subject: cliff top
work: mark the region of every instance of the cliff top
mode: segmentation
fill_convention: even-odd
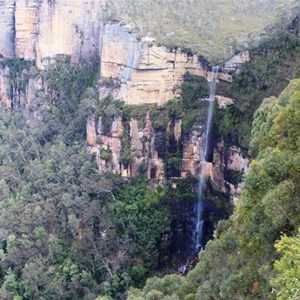
[[[189,0],[185,1],[169,0],[112,0],[107,3],[107,17],[120,19],[133,26],[133,30],[143,35],[155,37],[159,43],[172,47],[177,46],[190,49],[195,52],[200,54],[213,61],[221,59],[228,58],[237,49],[241,49],[258,40],[258,38],[275,24],[284,24],[285,20],[291,18],[299,5],[296,0]]]

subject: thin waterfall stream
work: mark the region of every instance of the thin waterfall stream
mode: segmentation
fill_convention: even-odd
[[[211,134],[213,115],[213,111],[215,94],[216,86],[216,81],[219,67],[215,66],[212,70],[212,74],[210,86],[209,104],[208,109],[207,119],[203,147],[202,151],[199,152],[202,153],[200,164],[201,163],[199,178],[199,182],[197,194],[198,198],[197,197],[196,212],[196,219],[194,233],[194,238],[195,248],[196,252],[199,252],[203,246],[202,242],[203,232],[203,227],[204,221],[203,217],[204,205],[204,199],[206,187],[206,180],[207,180],[205,172],[205,163],[207,162],[207,158],[210,144]]]

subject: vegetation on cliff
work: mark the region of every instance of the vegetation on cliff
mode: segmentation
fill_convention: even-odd
[[[249,149],[253,159],[250,170],[244,179],[245,184],[238,204],[229,220],[220,222],[213,241],[209,242],[204,251],[200,252],[200,260],[195,269],[189,272],[187,276],[169,275],[160,279],[155,277],[148,280],[146,286],[141,290],[131,290],[128,299],[271,299],[299,299],[299,237],[298,233],[300,208],[299,203],[299,166],[300,148],[298,135],[300,131],[299,125],[300,113],[300,80],[292,81],[285,90],[281,92],[291,79],[299,77],[299,19],[297,18],[289,28],[289,32],[281,32],[265,41],[258,48],[251,50],[252,61],[245,65],[239,74],[236,74],[233,84],[220,83],[218,92],[236,99],[236,105],[225,111],[216,111],[215,133],[224,138],[227,143],[236,143]],[[261,103],[263,97],[268,97]],[[251,133],[251,144],[249,137]]]
[[[254,157],[248,173],[245,178],[245,184],[238,204],[233,214],[228,221],[222,221],[215,234],[217,239],[208,243],[205,250],[200,253],[200,261],[194,270],[190,272],[185,278],[174,275],[167,276],[162,279],[154,278],[148,280],[146,286],[141,290],[131,290],[129,299],[263,299],[272,299],[277,295],[279,299],[296,299],[299,295],[299,266],[297,265],[299,253],[299,239],[297,235],[300,222],[299,158],[300,154],[299,132],[300,106],[300,80],[295,80],[279,96],[265,99],[260,108],[256,111],[253,124],[251,148]],[[276,247],[281,257],[277,262]],[[282,239],[274,245],[284,232]],[[295,237],[289,239],[286,235]]]
[[[156,141],[158,148],[166,162],[166,176],[170,177],[180,169],[180,147],[174,148],[167,132],[169,123],[180,118],[188,120],[188,114],[193,113],[193,122],[200,121],[204,118],[206,105],[199,98],[199,92],[204,97],[207,93],[207,83],[203,80],[187,75],[183,102],[173,100],[163,107],[151,106],[125,106],[122,102],[109,98],[99,101],[96,88],[98,65],[91,61],[84,64],[72,65],[69,57],[61,56],[45,70],[39,72],[32,63],[17,59],[1,61],[1,68],[9,67],[8,77],[11,89],[12,108],[1,105],[0,132],[0,188],[1,192],[0,229],[1,242],[0,249],[0,299],[94,299],[99,295],[106,295],[114,299],[124,299],[129,286],[142,288],[146,279],[168,261],[177,250],[189,244],[187,232],[193,207],[197,179],[175,180],[176,190],[167,182],[162,186],[143,177],[128,181],[109,173],[100,175],[93,157],[88,154],[85,145],[87,116],[92,113],[102,116],[104,130],[109,130],[114,116],[121,115],[124,123],[124,139],[129,136],[129,120],[135,117],[139,123],[145,123],[146,113],[150,110],[153,126],[161,138]],[[30,103],[26,103],[26,85],[31,77],[42,83]],[[201,104],[204,109],[193,112],[196,104]],[[123,150],[123,159],[127,161],[126,146]],[[101,156],[110,155],[109,150]]]
[[[248,149],[250,140],[251,126],[253,119],[254,112],[258,109],[263,99],[272,96],[278,96],[281,92],[288,84],[290,80],[300,77],[300,45],[299,32],[300,28],[299,17],[297,17],[285,30],[281,30],[265,39],[256,47],[250,50],[251,61],[245,64],[239,74],[233,74],[233,83],[229,83],[220,81],[217,87],[217,93],[235,99],[235,105],[224,111],[215,111],[215,117],[217,134],[221,136],[228,142],[240,145],[242,147]]]
[[[171,256],[178,250],[185,251],[191,240],[186,233],[193,222],[191,218],[197,178],[177,179],[181,166],[182,144],[168,133],[169,126],[180,119],[182,123],[182,135],[188,134],[195,124],[204,123],[206,106],[202,98],[208,95],[207,81],[186,73],[182,88],[183,92],[181,101],[171,100],[166,105],[126,106],[122,102],[109,97],[99,102],[97,80],[98,66],[95,60],[72,66],[68,57],[60,57],[44,71],[35,70],[33,63],[19,59],[11,60],[1,59],[0,68],[8,68],[9,96],[12,101],[11,108],[1,106],[0,129],[0,298],[17,300],[42,299],[93,299],[102,294],[104,299],[124,299],[130,287],[129,299],[262,299],[266,298],[291,299],[299,297],[299,196],[300,146],[299,142],[300,96],[300,80],[293,81],[285,91],[280,93],[292,78],[300,77],[299,19],[289,30],[272,37],[251,52],[252,60],[244,66],[239,74],[235,74],[233,84],[219,83],[219,93],[236,99],[236,104],[225,111],[216,110],[214,131],[215,137],[225,141],[226,146],[236,144],[250,150],[253,159],[239,203],[229,220],[220,222],[214,238],[200,254],[200,263],[185,277],[170,275],[163,278],[152,277],[145,283],[147,277],[162,272],[164,264],[172,262]],[[86,137],[86,119],[90,115],[102,116],[103,133],[109,133],[114,118],[121,116],[124,128],[121,162],[125,165],[130,163],[129,121],[134,117],[143,128],[148,112],[155,132],[155,146],[165,164],[166,180],[163,184],[143,178],[145,170],[141,167],[139,179],[126,180],[109,173],[101,175],[93,157],[88,154],[84,141]],[[27,103],[20,95],[25,93],[30,76],[37,76],[41,83],[31,102]],[[230,207],[225,196],[211,192],[215,205],[228,212]],[[236,184],[241,180],[241,173],[226,170],[225,178]],[[102,159],[109,160],[112,154],[109,149],[100,154]],[[218,221],[217,217],[208,215],[212,225]],[[213,183],[209,182],[208,187],[213,191]],[[178,4],[186,8],[186,2]]]
[[[141,180],[131,184],[111,174],[100,176],[96,165],[92,157],[88,155],[84,145],[86,118],[91,109],[91,102],[98,100],[93,91],[98,69],[96,64],[81,66],[71,65],[69,58],[61,57],[57,62],[37,75],[36,70],[29,70],[26,63],[10,60],[2,61],[3,65],[11,67],[13,92],[19,87],[25,73],[30,76],[29,71],[43,79],[45,89],[37,90],[34,98],[30,104],[19,103],[17,92],[13,98],[13,110],[1,105],[0,132],[0,188],[1,192],[0,207],[0,224],[1,249],[0,278],[1,284],[0,299],[94,299],[100,294],[106,293],[115,299],[122,298],[122,293],[130,286],[142,286],[146,274],[164,259],[163,252],[170,242],[169,237],[171,220],[169,202],[162,203],[167,189],[160,188],[149,190],[147,180]]]
[[[110,0],[105,15],[109,19],[115,19],[122,20],[133,26],[132,30],[136,31],[144,36],[147,35],[156,38],[159,43],[172,47],[179,47],[183,49],[189,49],[194,52],[199,54],[210,60],[218,60],[230,57],[236,49],[240,49],[253,42],[257,41],[262,34],[266,32],[266,26],[270,31],[274,23],[285,24],[299,8],[299,2],[292,0],[255,0],[223,1],[215,0],[211,1],[201,0],[184,1],[138,0]]]

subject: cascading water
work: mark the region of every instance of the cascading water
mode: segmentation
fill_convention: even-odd
[[[196,220],[194,234],[195,245],[195,249],[198,253],[202,247],[203,223],[204,223],[203,216],[203,209],[204,195],[206,187],[206,177],[204,165],[207,160],[207,158],[210,142],[212,124],[214,100],[215,96],[216,82],[218,71],[218,66],[212,68],[212,76],[210,86],[210,90],[208,111],[204,141],[203,148],[201,152],[202,153],[201,162],[201,169],[199,177],[198,193],[197,191],[198,198],[196,208]]]

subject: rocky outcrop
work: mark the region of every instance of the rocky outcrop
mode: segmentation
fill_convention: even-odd
[[[35,98],[36,90],[42,89],[43,85],[42,78],[35,74],[30,74],[29,66],[22,68],[15,65],[21,62],[18,62],[11,67],[4,59],[0,59],[0,100],[6,108],[23,107],[28,106]]]
[[[36,46],[38,38],[39,30],[39,5],[40,5],[39,1],[33,0],[29,1],[23,0],[15,1],[15,13],[14,17],[15,25],[14,31],[15,37],[15,56],[22,57],[28,59],[36,59],[36,53],[37,51]]]
[[[39,11],[39,33],[36,46],[37,58],[38,64],[49,57],[53,57],[59,54],[64,54],[71,55],[75,59],[87,59],[98,56],[99,48],[101,17],[102,12],[105,6],[105,0],[91,0],[87,1],[67,0],[57,1],[42,1]]]
[[[163,104],[169,100],[180,96],[180,91],[179,87],[183,80],[183,76],[187,71],[194,75],[203,76],[207,74],[200,64],[198,56],[185,53],[177,49],[167,49],[166,47],[158,46],[151,40],[147,39],[140,39],[131,33],[127,27],[116,23],[104,25],[102,33],[101,51],[100,55],[101,59],[101,77],[103,78],[104,85],[100,93],[102,98],[111,93],[115,98],[124,100],[128,104],[137,104],[154,103]],[[105,82],[108,82],[108,78],[117,84],[105,86]]]
[[[7,57],[13,57],[15,54],[15,1],[13,0],[0,0],[0,29],[1,27],[0,36],[0,55]]]
[[[191,176],[198,176],[199,173],[200,175],[200,165],[201,157],[203,156],[201,152],[203,148],[202,146],[203,144],[203,131],[201,127],[196,127],[198,128],[193,129],[184,142],[182,161],[182,166],[181,177],[185,178]]]
[[[8,77],[10,71],[8,67],[5,67],[0,69],[0,100],[4,105],[5,107],[10,108],[11,106],[11,98],[9,94],[8,93],[10,84],[9,86],[9,82]]]
[[[231,98],[226,97],[218,95],[216,95],[215,98],[218,104],[219,108],[224,109],[226,109],[228,105],[229,106],[233,104],[234,104],[234,100]]]
[[[226,161],[227,161],[226,167],[229,169],[242,172],[244,173],[247,172],[249,165],[250,162],[248,157],[247,157],[242,153],[241,149],[235,146],[231,146],[228,151],[227,154],[228,156]]]
[[[157,45],[154,39],[148,37],[144,38],[139,37],[132,33],[130,27],[119,23],[106,22],[103,13],[106,7],[106,0],[90,0],[86,1],[68,0],[55,1],[41,0],[0,0],[0,25],[3,29],[0,33],[0,55],[7,57],[17,57],[34,60],[39,68],[43,68],[52,61],[56,55],[70,55],[73,61],[95,59],[100,61],[101,69],[100,97],[103,98],[110,94],[117,99],[121,99],[128,104],[135,104],[156,103],[160,105],[171,99],[180,97],[180,86],[183,81],[183,75],[187,72],[195,75],[207,77],[210,81],[211,73],[204,69],[198,56],[188,53],[176,48],[172,49]],[[231,75],[219,73],[218,80],[232,81]]]
[[[179,97],[183,74],[187,72],[201,76],[207,75],[199,62],[198,56],[185,53],[177,49],[169,49],[157,46],[153,40],[148,38],[141,39],[130,32],[130,28],[119,23],[104,23],[102,14],[106,4],[104,0],[100,1],[96,0],[83,1],[71,0],[52,1],[44,0],[9,0],[0,2],[0,24],[3,29],[0,33],[0,55],[7,57],[19,57],[34,60],[39,68],[44,68],[56,55],[70,55],[74,61],[80,60],[99,59],[101,66],[102,86],[99,87],[102,98],[111,93],[115,98],[124,100],[127,104],[155,103],[162,104],[173,98]]]
[[[157,135],[153,127],[149,111],[142,122],[135,119],[130,119],[128,130],[124,132],[124,126],[121,117],[116,118],[112,123],[109,134],[104,134],[101,129],[101,121],[95,119],[95,116],[89,116],[87,123],[87,140],[90,151],[95,157],[101,172],[109,171],[127,178],[145,175],[150,179],[157,179],[159,180],[174,177],[187,178],[192,176],[199,177],[201,167],[205,176],[210,178],[218,190],[233,196],[238,195],[241,186],[237,183],[227,182],[225,174],[229,171],[236,171],[242,174],[246,172],[249,164],[249,159],[245,157],[240,149],[236,147],[225,148],[224,142],[219,142],[213,150],[211,162],[202,162],[203,137],[204,131],[202,126],[196,126],[190,132],[185,131],[184,134],[181,125],[181,120],[171,120],[165,130],[166,136],[164,146],[155,142]],[[162,153],[166,153],[169,149],[174,147],[174,142],[178,144],[178,149],[182,149],[180,155],[177,168],[180,170],[179,176],[166,171],[168,168],[168,156],[164,157]],[[141,127],[141,123],[146,125]],[[165,150],[160,148],[165,146]]]
[[[225,63],[225,69],[228,70],[235,70],[237,69],[243,64],[250,61],[250,52],[248,51],[242,51],[232,57],[230,60]]]
[[[188,136],[183,142],[183,151],[181,173],[181,178],[186,178],[190,176],[199,176],[201,168],[202,169],[201,173],[212,181],[218,190],[231,195],[234,196],[238,194],[240,190],[240,184],[228,182],[225,177],[225,172],[236,171],[242,174],[246,173],[250,162],[248,158],[243,155],[242,150],[237,147],[233,146],[228,149],[224,147],[224,141],[217,143],[213,150],[212,159],[210,162],[201,161],[203,145],[203,130],[200,126],[193,129]]]
[[[199,57],[176,48],[172,49],[157,45],[153,38],[141,38],[133,34],[130,28],[120,23],[104,22],[102,13],[106,5],[105,1],[93,0],[86,1],[68,0],[55,1],[41,0],[0,0],[0,24],[3,29],[0,33],[0,55],[7,57],[19,57],[36,61],[38,67],[43,68],[58,55],[70,55],[73,61],[96,59],[100,62],[100,79],[99,90],[100,98],[110,95],[117,99],[121,99],[127,104],[165,104],[168,100],[181,97],[180,87],[185,73],[206,77],[209,82],[212,76],[203,66]],[[89,115],[86,126],[87,134],[87,142],[90,152],[94,155],[101,172],[109,171],[127,177],[134,177],[144,174],[150,178],[161,179],[172,177],[181,177],[198,176],[201,168],[205,168],[205,172],[223,191],[229,188],[224,179],[224,168],[245,172],[248,161],[241,156],[238,149],[233,148],[225,155],[224,149],[216,149],[211,162],[204,165],[201,161],[202,154],[203,130],[202,126],[194,127],[188,132],[183,132],[180,119],[171,120],[159,137],[152,125],[151,116],[148,112],[142,123],[134,118],[129,121],[125,128],[121,116],[116,116],[111,125],[110,132],[104,132],[101,117],[97,119],[93,114]],[[46,84],[40,76],[28,76],[28,72],[20,72],[18,80],[23,85],[11,84],[9,77],[10,70],[8,66],[1,66],[0,71],[0,98],[7,108],[12,108],[16,105],[28,105],[35,97],[35,90],[43,89],[47,92]],[[233,103],[232,99],[216,96],[219,106],[223,108]],[[218,80],[232,81],[231,75],[219,73]],[[242,59],[247,60],[245,54]]]
[[[155,136],[150,117],[148,112],[146,119],[146,123],[144,128],[140,128],[136,119],[132,119],[129,123],[129,133],[124,133],[123,130],[122,119],[119,117],[113,121],[109,135],[103,133],[101,129],[101,116],[98,122],[98,128],[96,128],[96,123],[95,116],[89,116],[87,123],[87,141],[90,152],[95,156],[100,172],[110,171],[115,174],[118,174],[128,178],[132,177],[136,177],[140,175],[146,175],[150,178],[160,179],[164,179],[164,166],[163,159],[158,157],[158,153],[155,148]],[[125,138],[123,134],[128,134]]]

